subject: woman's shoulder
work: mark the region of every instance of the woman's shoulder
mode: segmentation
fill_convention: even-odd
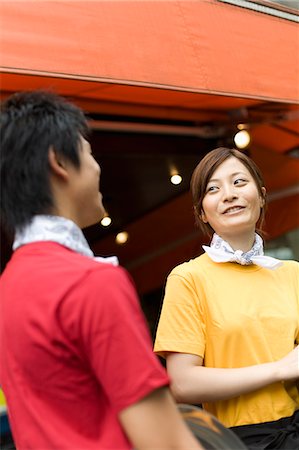
[[[299,271],[299,262],[294,260],[282,260],[282,265],[279,269],[283,271],[294,272],[296,275]]]
[[[204,269],[207,265],[209,262],[209,258],[207,254],[203,253],[201,255],[180,264],[173,268],[169,275],[169,276],[176,275],[184,277],[187,277],[195,273],[199,273],[199,271]]]

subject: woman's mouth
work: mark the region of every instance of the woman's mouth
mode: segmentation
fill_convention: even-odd
[[[242,206],[232,206],[234,207],[227,208],[223,213],[223,214],[227,214],[237,212],[242,210],[245,208]]]

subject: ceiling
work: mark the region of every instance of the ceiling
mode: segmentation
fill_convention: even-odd
[[[136,88],[135,95],[143,106],[143,114],[136,115],[135,102],[125,116],[85,110],[92,130],[90,139],[94,154],[102,169],[101,186],[105,207],[113,222],[107,229],[98,224],[83,230],[95,254],[107,256],[115,254],[132,275],[140,294],[144,295],[158,289],[163,285],[166,275],[173,266],[200,253],[204,237],[195,229],[189,185],[192,172],[202,157],[210,150],[220,145],[232,145],[232,137],[240,120],[248,124],[252,137],[251,145],[247,151],[264,171],[268,192],[273,196],[268,213],[268,237],[273,238],[299,225],[299,159],[292,156],[292,150],[299,147],[299,106],[274,102],[262,102],[226,97],[226,110],[223,97],[217,106],[217,98],[210,97],[210,102],[198,93],[193,100],[194,109],[186,108],[175,91],[168,93],[172,102],[171,95],[176,96],[176,119],[165,118],[164,107],[147,107],[142,95],[142,88]],[[170,172],[174,167],[183,177],[182,184],[175,186],[170,183]],[[129,232],[129,241],[122,246],[115,243],[115,236],[120,230]],[[3,266],[10,255],[9,239],[2,239],[2,260]],[[205,108],[200,109],[200,120],[198,105],[205,103]],[[127,110],[131,104],[126,103]]]

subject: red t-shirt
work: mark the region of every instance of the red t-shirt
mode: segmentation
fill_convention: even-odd
[[[9,415],[16,446],[19,450],[31,448],[39,449],[128,449],[132,447],[122,430],[118,418],[118,412],[137,402],[155,389],[168,384],[168,377],[150,348],[152,344],[134,288],[125,270],[111,265],[97,262],[52,242],[38,242],[20,247],[13,255],[0,280],[1,309],[0,314],[0,381],[7,400]]]

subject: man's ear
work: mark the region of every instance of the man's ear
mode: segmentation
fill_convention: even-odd
[[[65,163],[61,157],[57,154],[53,148],[54,147],[50,147],[49,150],[48,155],[48,159],[50,167],[53,173],[60,177],[65,178],[67,178],[68,172],[67,172]]]

